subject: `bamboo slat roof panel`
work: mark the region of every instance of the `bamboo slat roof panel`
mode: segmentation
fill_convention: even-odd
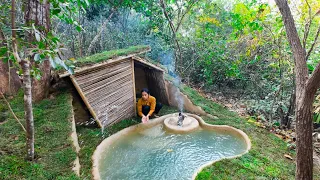
[[[99,68],[85,73],[81,73],[71,76],[72,81],[89,110],[92,115],[101,127],[105,127],[121,120],[127,118],[134,116],[135,112],[134,87],[132,65],[133,60],[131,58],[114,63],[112,66],[103,66],[103,68]]]
[[[132,46],[128,48],[124,49],[120,49],[102,52],[103,53],[98,53],[91,56],[86,57],[78,59],[75,64],[76,68],[74,71],[74,74],[85,73],[87,73],[87,71],[95,70],[98,68],[104,68],[100,66],[106,66],[110,65],[115,62],[145,53],[150,51],[151,50],[150,46],[141,45],[139,46]],[[70,73],[66,72],[60,72],[58,77],[66,77],[71,75]]]

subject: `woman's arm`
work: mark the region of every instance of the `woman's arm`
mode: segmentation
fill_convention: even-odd
[[[142,108],[142,104],[141,99],[139,99],[137,104],[138,110],[138,115],[141,117],[143,117]]]

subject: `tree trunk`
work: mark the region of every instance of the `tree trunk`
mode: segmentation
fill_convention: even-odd
[[[30,27],[31,27],[34,22],[35,27],[44,35],[45,35],[49,32],[51,24],[50,23],[50,4],[48,0],[42,0],[44,1],[36,0],[27,0],[26,4],[25,5],[25,17],[26,25]],[[49,92],[50,83],[51,75],[51,69],[50,64],[48,60],[46,60],[41,64],[37,66],[40,70],[42,74],[41,75],[41,79],[39,80],[33,79],[32,84],[32,89],[33,99],[34,101],[38,101],[48,96]],[[28,33],[27,36],[28,42],[32,43],[36,41],[33,33]]]
[[[176,37],[176,34],[178,29],[176,29],[166,10],[166,5],[164,1],[162,0],[160,0],[160,5],[167,20],[169,24],[169,26],[172,32],[172,38],[174,43],[175,51],[175,59],[176,57],[175,64],[175,72],[179,72],[178,68],[180,64],[179,64],[182,58],[181,49],[178,41]]]
[[[21,86],[21,82],[19,77],[17,73],[15,68],[10,69],[12,64],[10,61],[6,62],[2,61],[4,60],[0,58],[0,92],[7,95],[15,95]],[[8,48],[6,39],[1,29],[0,30],[0,48],[5,47],[3,48]]]
[[[32,102],[32,95],[31,88],[32,82],[31,84],[30,69],[30,65],[27,61],[23,60],[22,59],[21,65],[23,72],[23,77],[24,97],[24,108],[25,112],[26,128],[27,131],[26,136],[27,140],[26,144],[27,152],[27,160],[33,161],[34,159],[34,123],[33,119]]]
[[[312,114],[312,103],[314,99],[314,95],[304,93],[305,97],[298,99],[297,98],[296,119],[296,123],[297,143],[296,141],[297,147],[297,156],[296,163],[297,167],[296,172],[296,179],[299,180],[311,180],[313,177],[313,157],[312,134],[313,125]]]
[[[306,52],[301,43],[294,23],[294,20],[287,2],[286,0],[276,0],[276,3],[280,10],[287,34],[287,37],[293,53],[295,64],[295,72],[296,94],[296,124],[297,140],[296,144],[297,148],[296,171],[296,180],[311,180],[313,177],[313,164],[312,133],[312,105],[316,91],[320,84],[319,85],[320,66],[318,65],[316,69],[312,74],[311,78],[308,80],[308,71],[306,61]]]
[[[82,50],[82,31],[80,31],[79,33],[78,31],[78,36],[79,50],[79,57],[82,57],[83,56],[82,53],[83,55]],[[81,25],[83,25],[83,23],[81,19],[81,8],[79,8],[79,12],[78,21],[80,24]]]
[[[32,78],[32,93],[33,101],[37,102],[47,97],[48,97],[50,85],[51,75],[51,66],[49,61],[47,60],[46,60],[41,64],[37,64],[33,63],[33,66],[35,66],[39,68],[41,73],[41,77],[40,80],[38,80],[34,78]]]
[[[292,115],[294,115],[295,101],[295,91],[293,91],[290,98],[290,102],[288,110],[284,118],[283,117],[283,122],[281,122],[281,126],[283,126],[289,129],[291,128],[292,120],[293,119],[289,117]]]
[[[15,17],[15,0],[11,0],[11,18],[12,40],[12,44],[13,54],[17,62],[19,62],[23,72],[23,76],[24,98],[24,106],[26,125],[26,139],[27,137],[26,143],[27,155],[26,159],[32,161],[34,160],[34,124],[33,120],[32,101],[32,86],[30,74],[30,66],[29,62],[25,59],[21,60],[21,59],[18,53],[18,42],[16,38]],[[30,2],[27,2],[26,7],[30,8]],[[32,34],[27,34],[29,35],[27,38],[31,39]]]
[[[19,77],[17,73],[15,68],[10,69],[12,68],[10,66],[11,62],[6,62],[8,63],[3,62],[0,58],[0,92],[7,95],[12,95],[16,94],[21,86],[21,82]]]

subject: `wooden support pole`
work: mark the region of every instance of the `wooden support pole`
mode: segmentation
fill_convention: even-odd
[[[135,77],[134,64],[134,60],[135,59],[131,58],[132,64],[132,74],[133,88],[133,93],[134,99],[133,97],[134,101],[134,114],[135,112],[134,116],[137,116],[137,111],[136,102],[137,104],[136,99],[136,94],[135,81]]]

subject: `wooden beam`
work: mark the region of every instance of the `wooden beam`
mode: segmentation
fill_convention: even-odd
[[[91,65],[88,65],[75,70],[74,73],[74,74],[88,70],[95,69],[95,68],[109,64],[112,64],[120,61],[124,59],[130,58],[138,55],[143,54],[150,51],[150,49],[147,49],[140,52],[131,54],[128,55],[115,57],[116,58],[106,59],[105,61]],[[66,72],[67,73],[58,74],[60,78],[63,78],[71,75],[70,73]]]
[[[70,78],[73,84],[81,97],[85,104],[89,110],[91,114],[94,118],[98,124],[101,129],[103,126],[97,116],[90,104],[84,94],[76,81],[75,77],[72,75],[71,74]]]
[[[149,66],[157,70],[164,72],[165,71],[161,68],[151,63],[150,63],[143,59],[137,56],[133,56],[133,58],[134,60],[143,64],[147,66]]]
[[[134,71],[135,73],[134,68],[134,60],[135,59],[131,58],[132,64],[132,74],[133,88],[134,103],[134,114],[135,112],[134,116],[138,115],[137,114],[136,110],[137,112],[136,102],[137,104],[136,99],[136,95],[135,80],[135,75]]]

